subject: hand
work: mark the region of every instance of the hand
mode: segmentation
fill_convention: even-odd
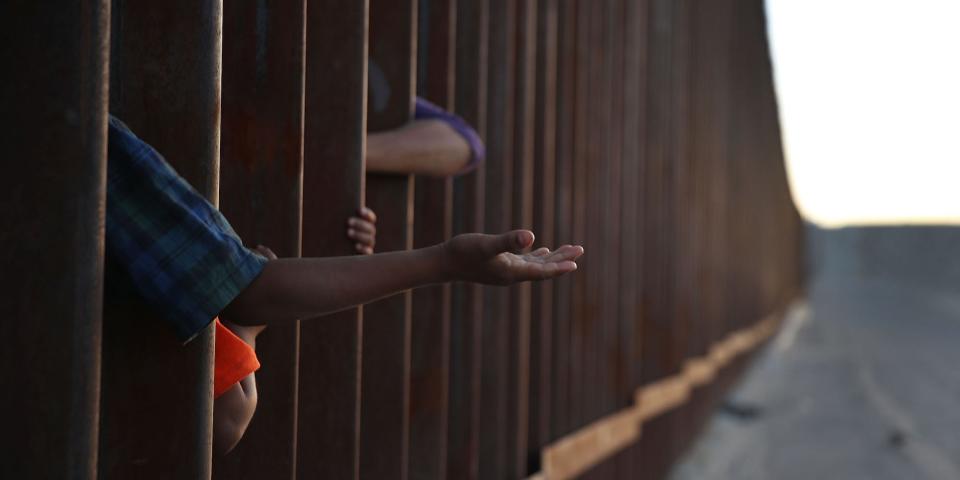
[[[552,251],[547,248],[541,248],[526,254],[519,253],[533,244],[534,236],[532,232],[524,230],[517,230],[499,235],[473,234],[459,235],[442,244],[444,268],[451,279],[498,285],[506,285],[524,281],[548,279],[577,270],[577,265],[575,260],[585,252],[581,246],[564,245]]]
[[[257,336],[266,328],[266,325],[240,325],[221,318],[223,324],[243,341],[255,348],[256,340]],[[261,255],[265,257],[269,260],[276,260],[278,257],[272,250],[267,247],[259,244],[254,250]]]
[[[267,247],[262,245],[258,245],[255,249],[256,252],[265,257],[269,260],[276,260],[278,257],[272,250]]]
[[[375,225],[376,221],[376,216],[374,212],[366,207],[362,207],[358,213],[359,216],[349,218],[347,222],[348,227],[347,232],[347,237],[356,242],[355,247],[357,253],[369,255],[373,253],[373,248],[375,244],[376,229]]]

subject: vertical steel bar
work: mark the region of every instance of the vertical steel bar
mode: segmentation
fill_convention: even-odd
[[[691,143],[689,102],[690,80],[689,56],[690,36],[688,25],[690,1],[678,0],[672,4],[671,32],[672,54],[671,68],[672,88],[672,128],[670,140],[672,150],[672,172],[670,201],[672,205],[670,217],[672,239],[669,244],[671,248],[672,291],[670,308],[672,339],[669,373],[673,375],[681,373],[686,359],[691,353],[691,325],[698,293],[691,288],[693,261],[692,240],[697,222],[691,205],[693,170],[690,148]],[[689,402],[673,412],[670,443],[666,468],[681,452],[684,440],[689,434]]]
[[[715,160],[711,162],[712,174],[710,200],[713,210],[710,215],[712,222],[710,265],[711,273],[709,279],[712,285],[709,337],[712,344],[722,337],[724,319],[728,304],[725,286],[726,278],[727,245],[728,169],[728,131],[727,112],[730,108],[729,99],[729,68],[731,18],[729,1],[717,3],[718,16],[708,19],[714,24],[717,31],[716,36],[711,42],[713,48],[709,57],[716,62],[716,77],[709,95],[716,101],[716,108],[711,118],[717,127],[710,132],[714,137],[713,142],[713,156]],[[720,399],[720,376],[710,386],[708,401],[714,404]]]
[[[100,477],[107,478],[209,478],[211,474],[213,336],[211,327],[184,347],[144,304],[116,302],[105,306],[104,324],[100,450]],[[132,3],[113,1],[110,104],[112,112],[127,123],[138,136],[157,149],[182,176],[213,203],[217,204],[219,159],[221,25],[221,0]]]
[[[636,164],[636,175],[629,193],[634,194],[633,200],[624,199],[627,210],[633,204],[635,209],[632,216],[625,217],[625,221],[634,223],[634,242],[626,248],[635,248],[634,297],[631,302],[635,309],[632,319],[634,333],[627,348],[632,353],[628,358],[632,367],[629,383],[633,391],[642,385],[645,367],[643,342],[647,334],[644,327],[649,315],[648,304],[644,302],[649,258],[645,253],[649,246],[649,240],[645,226],[650,220],[646,189],[649,159],[647,147],[649,142],[647,122],[649,117],[648,98],[648,86],[650,71],[648,66],[649,46],[649,0],[635,2],[627,1],[626,18],[628,23],[626,48],[627,58],[625,74],[625,98],[627,102],[625,157],[626,162]],[[631,447],[630,452],[633,476],[642,479],[646,466],[642,463],[644,443],[642,439]],[[630,170],[625,167],[625,175]]]
[[[620,235],[618,261],[620,265],[618,293],[615,300],[618,304],[618,328],[614,386],[616,394],[617,408],[623,408],[631,404],[636,386],[635,380],[640,367],[638,341],[641,332],[639,322],[639,250],[642,240],[639,236],[638,215],[641,153],[640,119],[643,113],[640,91],[640,64],[642,44],[638,40],[638,2],[628,1],[618,1],[613,16],[619,30],[619,37],[615,42],[619,47],[615,61],[619,63],[619,72],[615,70],[614,79],[618,84],[614,94],[614,108],[619,111],[613,121],[619,130],[619,141],[622,149],[620,157],[620,218],[614,220],[620,223]],[[635,471],[636,444],[626,447],[616,460],[616,478],[629,479],[638,477],[640,473]]]
[[[573,181],[574,150],[573,145],[575,118],[574,111],[577,51],[576,47],[577,7],[575,0],[557,0],[558,19],[557,33],[558,39],[556,119],[555,201],[555,240],[561,243],[572,243]],[[576,393],[572,388],[571,372],[574,360],[571,350],[573,318],[571,300],[574,276],[566,276],[555,280],[556,289],[554,299],[552,325],[551,371],[552,377],[550,420],[552,427],[551,440],[570,432],[571,427],[571,404]]]
[[[591,2],[582,0],[576,2],[576,37],[575,44],[576,56],[573,105],[572,186],[572,218],[570,219],[572,243],[587,245],[587,229],[586,225],[588,200],[586,187],[588,155],[587,150],[590,139],[588,132],[588,106],[590,101],[589,78],[589,62],[591,55],[589,39]],[[570,354],[572,359],[570,373],[570,410],[569,429],[574,430],[583,425],[586,414],[586,397],[585,392],[589,390],[584,378],[588,373],[585,356],[587,345],[588,328],[585,310],[585,270],[589,267],[586,261],[581,261],[581,270],[572,278],[571,307],[572,323],[570,337]]]
[[[405,477],[408,466],[411,292],[404,293],[367,305],[364,310],[366,330],[363,341],[363,415],[361,419],[361,447],[360,478]],[[370,9],[370,62],[380,71],[387,90],[382,102],[368,104],[368,131],[373,132],[396,128],[408,122],[412,114],[415,67],[416,6],[413,0],[373,2]],[[378,214],[378,251],[406,250],[412,247],[413,195],[412,175],[367,175],[367,205]]]
[[[556,247],[555,220],[556,176],[555,172],[557,139],[556,135],[558,38],[557,33],[558,11],[557,0],[540,0],[537,10],[536,27],[536,64],[534,122],[533,183],[533,227],[542,245]],[[544,282],[533,285],[531,301],[529,399],[527,454],[528,467],[531,472],[540,470],[539,452],[551,439],[551,398],[553,394],[553,378],[551,366],[554,313],[554,282]]]
[[[347,255],[354,253],[353,246],[343,233],[346,219],[362,205],[364,200],[364,138],[366,125],[367,35],[367,0],[311,0],[307,6],[303,154],[302,225],[302,255],[307,256]],[[310,319],[301,323],[298,397],[296,477],[301,478],[355,479],[358,475],[360,415],[360,383],[362,327],[362,309],[352,309],[319,319]]]
[[[441,479],[446,475],[446,435],[448,415],[448,396],[451,286],[446,284],[426,287],[414,291],[412,301],[410,416],[410,442],[409,479]],[[454,106],[455,85],[454,56],[456,52],[456,0],[419,0],[418,37],[418,95],[448,110],[452,110]],[[449,238],[452,230],[452,178],[433,178],[417,175],[415,182],[414,219],[414,247],[419,248],[438,244]]]
[[[0,375],[5,385],[0,404],[4,412],[4,461],[0,467],[0,477],[93,479],[96,475],[100,373],[102,290],[103,282],[108,48],[110,4],[106,1],[76,2],[6,2],[0,6],[0,62],[8,67],[0,81],[0,104],[4,105],[1,138],[7,159],[0,185],[0,224],[4,225],[0,258],[4,294],[0,300],[0,312],[4,315],[7,341],[0,354]]]
[[[607,150],[605,116],[609,105],[607,101],[608,87],[605,83],[605,46],[603,41],[605,31],[604,14],[605,2],[590,2],[589,6],[587,39],[589,52],[586,58],[589,99],[586,106],[587,136],[585,163],[584,198],[586,203],[585,232],[585,244],[590,245],[604,245],[605,237],[603,219],[606,206],[604,169],[607,158]],[[579,272],[584,280],[584,357],[583,384],[584,412],[579,425],[583,426],[602,415],[607,396],[605,390],[606,372],[601,357],[603,353],[604,316],[606,312],[603,303],[603,286],[606,255],[599,255],[582,261],[584,268]],[[594,471],[587,478],[598,478],[603,473]]]
[[[712,259],[711,244],[712,223],[710,213],[712,206],[709,199],[713,178],[710,174],[716,159],[712,157],[713,141],[711,124],[706,123],[711,116],[709,93],[712,85],[716,80],[711,64],[710,46],[716,37],[714,24],[704,24],[705,12],[720,7],[719,2],[709,5],[692,7],[690,23],[692,35],[691,41],[691,129],[695,137],[691,149],[696,165],[696,207],[699,221],[698,232],[693,240],[697,254],[695,261],[695,284],[693,288],[699,291],[699,302],[696,314],[697,324],[694,328],[696,339],[693,349],[698,357],[707,353],[711,341],[710,336],[712,307],[716,286],[709,281],[709,270]],[[710,384],[706,384],[693,393],[692,428],[696,431],[701,428],[709,403]]]
[[[451,299],[449,378],[447,449],[447,478],[471,480],[479,477],[480,408],[481,392],[481,347],[483,312],[483,291],[479,285],[459,283],[452,286]],[[489,12],[487,0],[458,0],[456,10],[455,111],[476,128],[481,137],[486,137],[486,113],[488,26]],[[481,166],[475,173],[453,179],[453,233],[484,231],[484,211],[485,167]]]
[[[666,180],[669,176],[670,90],[671,73],[670,54],[670,0],[651,0],[648,8],[649,16],[647,37],[649,47],[647,89],[646,154],[643,201],[648,220],[643,225],[645,243],[643,253],[644,276],[643,280],[642,307],[646,313],[642,328],[644,333],[642,343],[643,362],[642,367],[642,380],[648,384],[668,374],[668,351],[665,347],[670,343],[670,325],[667,313],[667,304],[669,278],[666,271],[669,267],[665,234],[668,229],[666,207]],[[641,443],[644,478],[656,478],[665,463],[667,438],[664,419],[657,419],[645,425]]]
[[[404,478],[408,469],[409,443],[411,293],[404,293],[364,306],[365,333],[363,341],[363,360],[364,368],[362,401],[360,478]],[[397,128],[411,119],[415,84],[417,15],[415,0],[380,0],[372,3],[370,9],[370,61],[381,73],[385,88],[377,103],[368,102],[368,131],[373,132]],[[367,174],[367,205],[378,214],[377,251],[407,250],[412,247],[413,197],[413,180],[411,175],[391,175]]]
[[[534,144],[536,48],[537,0],[515,2],[514,45],[508,48],[514,49],[514,136],[512,157],[513,181],[509,228],[533,228],[533,162]],[[532,285],[528,282],[511,287],[508,294],[510,314],[508,322],[507,345],[507,398],[506,471],[509,478],[525,478],[527,474],[527,435],[529,402],[530,322]]]
[[[487,152],[485,193],[484,197],[485,230],[496,233],[508,230],[511,225],[513,178],[514,94],[515,18],[514,3],[506,0],[489,0],[488,65],[488,87],[486,128]],[[481,407],[480,452],[480,478],[507,478],[507,457],[509,453],[506,440],[510,427],[507,423],[509,397],[507,353],[510,313],[507,288],[484,288],[484,312],[482,343]]]
[[[224,33],[221,154],[221,208],[241,237],[250,245],[267,245],[280,257],[298,257],[301,249],[301,214],[305,39],[305,0],[278,4],[236,2],[225,5],[223,28]],[[257,338],[257,353],[262,366],[256,375],[258,394],[257,411],[243,439],[229,455],[214,460],[215,478],[294,478],[296,451],[297,378],[299,357],[299,321],[289,325],[271,326]]]
[[[623,197],[631,185],[624,185],[624,129],[625,113],[624,80],[624,14],[622,0],[608,0],[605,11],[605,48],[607,84],[607,145],[605,182],[608,186],[606,200],[604,233],[606,237],[604,244],[607,254],[603,288],[605,297],[603,302],[607,312],[603,317],[604,337],[602,365],[607,372],[605,386],[607,396],[604,413],[611,413],[632,404],[632,394],[625,392],[622,386],[623,366],[620,357],[620,338],[630,333],[624,324],[625,312],[620,311],[621,301],[630,297],[629,278],[623,278],[629,271],[630,252],[624,250],[624,230],[629,228],[622,223],[625,207]]]

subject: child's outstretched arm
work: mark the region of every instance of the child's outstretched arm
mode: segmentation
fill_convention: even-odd
[[[543,248],[527,254],[518,253],[533,244],[534,234],[524,229],[498,235],[472,234],[460,235],[439,245],[421,249],[362,256],[316,258],[294,258],[274,260],[267,263],[259,277],[237,296],[221,314],[222,318],[243,325],[271,324],[318,316],[362,304],[414,287],[449,281],[469,281],[488,284],[505,285],[524,281],[548,279],[576,270],[575,260],[583,253],[582,247],[565,245],[553,251]]]

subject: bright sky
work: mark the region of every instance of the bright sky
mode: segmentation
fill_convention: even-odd
[[[828,227],[850,224],[947,223],[960,224],[960,0],[766,0],[772,51],[787,161],[794,197],[803,214],[810,220]]]

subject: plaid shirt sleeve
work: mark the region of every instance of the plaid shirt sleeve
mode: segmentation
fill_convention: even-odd
[[[267,260],[246,248],[222,214],[172,169],[158,152],[135,136],[122,122],[112,117],[109,121],[106,224],[106,248],[108,257],[125,272],[134,290],[172,326],[180,339],[187,343],[213,320],[236,296],[258,276]]]

